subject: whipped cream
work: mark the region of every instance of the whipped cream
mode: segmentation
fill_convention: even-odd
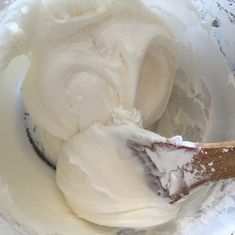
[[[1,45],[0,67],[4,68],[13,57],[26,53],[30,59],[30,66],[23,84],[23,95],[25,107],[38,131],[35,137],[41,141],[52,162],[57,166],[56,181],[65,198],[66,202],[77,216],[99,224],[117,227],[148,227],[166,223],[175,219],[183,202],[172,205],[157,195],[146,182],[146,173],[142,165],[133,156],[126,144],[127,136],[138,136],[138,141],[142,140],[141,136],[144,132],[150,140],[161,140],[165,138],[142,129],[162,130],[172,134],[171,122],[182,127],[173,132],[181,130],[187,136],[194,134],[198,141],[213,135],[212,126],[208,121],[210,117],[210,111],[215,114],[218,106],[212,106],[211,100],[219,101],[217,97],[207,87],[208,80],[212,75],[200,54],[201,50],[197,39],[200,35],[200,41],[205,43],[215,59],[211,64],[220,64],[220,73],[226,77],[226,67],[213,47],[207,32],[198,21],[198,17],[186,1],[167,1],[155,3],[155,8],[153,12],[140,1],[102,1],[94,3],[93,1],[75,1],[67,2],[22,0],[15,2],[4,12],[0,33]],[[186,14],[174,14],[176,8]],[[198,61],[199,56],[202,60]]]
[[[20,31],[25,32],[22,36],[22,40],[25,44],[24,50],[29,51],[31,63],[26,77],[23,84],[23,96],[25,106],[30,115],[32,122],[36,124],[36,138],[42,139],[42,147],[46,149],[49,154],[51,162],[55,164],[59,161],[56,177],[58,185],[62,191],[67,202],[78,216],[97,223],[117,227],[149,227],[169,220],[170,213],[173,217],[177,212],[174,208],[179,207],[160,203],[162,199],[157,199],[155,194],[146,186],[144,174],[138,173],[141,167],[133,168],[134,172],[128,171],[129,160],[125,165],[121,164],[117,169],[117,175],[111,183],[106,185],[105,179],[112,176],[113,169],[123,155],[118,154],[115,161],[115,153],[119,140],[112,140],[111,135],[112,131],[106,132],[106,125],[118,124],[116,128],[121,128],[121,123],[135,123],[133,130],[139,132],[138,125],[148,127],[158,120],[167,105],[175,78],[177,66],[177,49],[174,37],[167,26],[145,6],[139,1],[134,1],[130,4],[119,1],[104,2],[94,7],[92,3],[86,2],[84,11],[82,4],[78,4],[70,15],[64,12],[66,8],[61,7],[61,11],[53,12],[53,3],[44,2],[38,3],[37,22],[34,29],[21,25]],[[104,178],[98,181],[105,181],[103,186],[90,184],[85,191],[86,178],[91,177],[92,167],[87,170],[84,177],[80,171],[81,165],[75,163],[75,170],[72,171],[67,149],[73,149],[70,144],[78,146],[82,145],[87,146],[81,156],[88,163],[87,154],[91,158],[97,151],[97,158],[106,161],[109,156],[110,168],[105,164],[106,173]],[[69,180],[71,172],[75,178],[80,174],[79,184],[84,190],[75,187]],[[107,148],[105,157],[97,149],[97,144],[106,147],[107,143],[110,135],[110,148]],[[99,176],[103,170],[100,162],[97,166],[95,178]],[[1,66],[8,62],[7,58],[9,51],[5,50]],[[92,130],[93,123],[101,123],[100,131]],[[90,143],[89,138],[93,135],[102,142]],[[25,40],[30,33],[34,33],[28,45]],[[22,4],[20,12],[27,13]],[[123,140],[121,150],[127,148]],[[101,191],[111,191],[105,196]],[[119,135],[125,140],[125,132]],[[87,194],[92,194],[94,198],[89,199]],[[123,181],[118,175],[123,172]],[[122,187],[127,194],[122,196]],[[5,28],[9,30],[9,25],[5,24]],[[133,190],[127,187],[133,184]],[[125,158],[131,157],[129,152]],[[124,172],[124,165],[126,169],[126,176]],[[159,214],[159,207],[163,208]]]
[[[114,2],[104,5],[105,9],[102,13],[96,11],[79,15],[65,21],[54,19],[48,15],[38,21],[32,42],[32,47],[28,48],[31,52],[31,66],[23,85],[25,106],[36,123],[54,136],[62,139],[67,140],[73,135],[87,128],[94,122],[106,123],[111,121],[113,111],[120,107],[128,111],[137,108],[143,117],[144,124],[149,125],[155,122],[163,112],[168,101],[175,77],[176,69],[176,48],[171,32],[139,2],[135,1],[132,7],[127,4],[119,2],[117,7]],[[56,31],[58,27],[60,29],[58,33]]]
[[[90,127],[85,131],[75,136],[67,143],[63,149],[63,156],[59,157],[57,165],[56,179],[58,185],[64,194],[67,201],[76,213],[86,219],[101,224],[117,227],[124,227],[143,228],[166,222],[166,220],[172,220],[176,215],[180,205],[170,205],[168,200],[157,196],[156,189],[151,188],[147,182],[154,184],[150,176],[145,176],[148,171],[146,164],[140,164],[141,158],[133,154],[128,146],[128,141],[133,141],[135,140],[144,144],[164,141],[165,138],[131,125],[114,125],[104,126],[96,124]]]

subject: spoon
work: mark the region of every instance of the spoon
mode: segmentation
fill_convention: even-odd
[[[130,141],[129,147],[133,150],[134,154],[144,159],[152,178],[152,183],[158,186],[157,194],[170,199],[170,203],[173,203],[184,197],[185,195],[189,194],[191,190],[200,185],[207,183],[235,177],[235,141],[218,143],[195,143],[187,142],[177,143],[168,138],[166,142],[154,142],[148,145],[135,142],[136,141]]]
[[[133,153],[129,156],[133,155],[137,157],[144,168],[146,177],[146,181],[149,185],[158,195],[169,199],[170,203],[174,203],[186,195],[190,193],[191,190],[200,185],[206,183],[235,177],[235,141],[220,143],[209,144],[201,143],[195,143],[182,140],[182,137],[178,136],[171,138],[159,137],[161,136],[143,129],[135,128],[132,126],[123,126],[119,127],[121,131],[116,133],[120,139],[125,139],[127,146]],[[52,165],[47,159],[46,155],[42,153],[33,139],[29,129],[27,129],[27,135],[36,152],[47,164],[56,169],[56,166]]]

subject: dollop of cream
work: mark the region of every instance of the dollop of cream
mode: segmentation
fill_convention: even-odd
[[[151,177],[151,172],[148,172],[148,166],[141,161],[141,156],[134,155],[128,145],[128,141],[133,141],[142,142],[142,144],[150,144],[154,142],[163,142],[165,138],[139,128],[131,124],[125,125],[110,125],[106,126],[95,124],[68,141],[63,149],[63,155],[58,159],[56,177],[57,183],[69,204],[73,208],[74,212],[86,219],[96,223],[115,227],[144,228],[159,224],[166,223],[166,218],[171,221],[176,215],[180,205],[170,205],[168,200],[162,198],[157,195],[158,183],[154,184]],[[154,187],[149,187],[151,183]]]

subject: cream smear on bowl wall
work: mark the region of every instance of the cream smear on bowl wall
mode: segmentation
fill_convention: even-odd
[[[204,186],[197,189],[184,200],[172,204],[157,195],[146,183],[146,173],[139,161],[133,158],[125,143],[127,137],[152,140],[165,140],[154,132],[169,137],[179,134],[192,141],[216,141],[233,139],[235,137],[231,127],[235,116],[231,109],[229,113],[226,108],[233,105],[234,91],[227,79],[231,76],[221,54],[213,43],[209,25],[201,23],[198,13],[189,1],[183,1],[98,1],[40,1],[20,0],[4,5],[0,13],[0,65],[2,69],[0,84],[1,97],[0,104],[1,111],[0,128],[2,133],[0,145],[1,202],[0,206],[3,217],[15,224],[18,230],[26,231],[30,234],[116,234],[135,233],[157,234],[166,231],[182,234],[186,227],[197,214],[198,207],[204,202],[215,203],[207,197],[219,192],[222,183],[215,186]],[[35,154],[26,134],[26,127],[31,138],[38,149],[45,154],[50,167]]]

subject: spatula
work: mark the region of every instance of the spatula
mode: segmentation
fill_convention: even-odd
[[[235,177],[235,142],[211,143],[201,143],[196,144],[189,142],[186,142],[190,144],[178,144],[171,140],[173,139],[169,139],[165,142],[155,142],[148,145],[143,145],[139,143],[131,141],[129,145],[136,155],[143,159],[148,167],[152,180],[152,184],[158,187],[157,194],[170,199],[171,204],[172,203],[177,201],[186,195],[190,193],[191,190],[200,185],[207,183]]]

